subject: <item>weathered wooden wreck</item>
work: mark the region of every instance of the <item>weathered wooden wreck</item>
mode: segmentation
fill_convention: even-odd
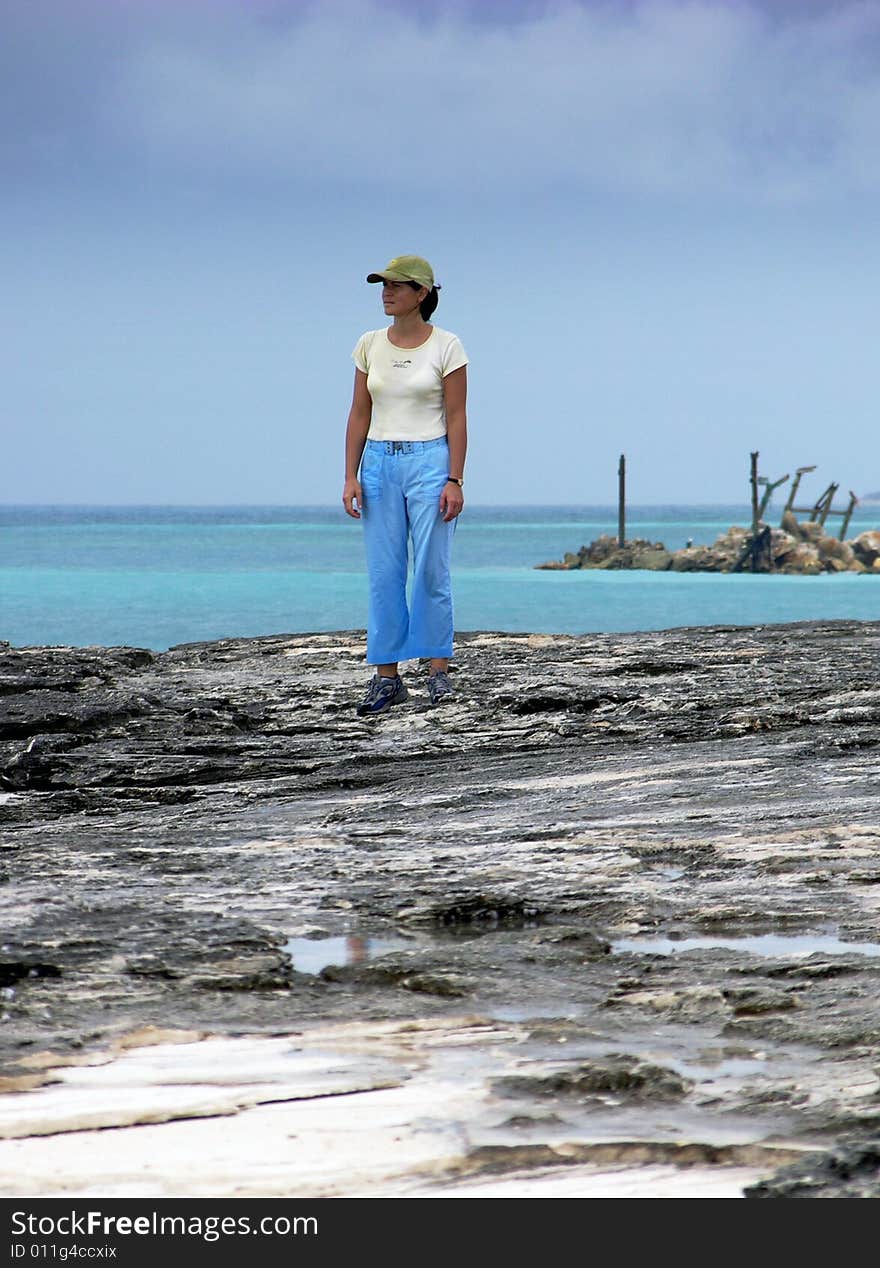
[[[832,482],[813,503],[804,506],[795,504],[803,475],[816,469],[812,466],[798,467],[777,528],[764,521],[773,491],[789,479],[788,474],[773,482],[757,474],[757,453],[751,455],[752,518],[750,526],[731,526],[710,545],[688,545],[674,552],[661,543],[641,538],[627,539],[625,533],[624,491],[625,461],[621,456],[619,524],[618,536],[604,534],[575,552],[567,552],[561,560],[550,560],[535,566],[541,569],[565,570],[582,569],[640,569],[685,572],[744,572],[813,575],[842,572],[880,575],[880,530],[868,530],[847,541],[846,535],[858,498],[851,490],[846,508],[835,509],[833,502],[840,485]],[[828,522],[833,516],[841,519],[837,536],[832,534]]]

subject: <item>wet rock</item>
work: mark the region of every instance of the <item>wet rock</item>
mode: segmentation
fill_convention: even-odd
[[[546,1098],[618,1095],[667,1099],[683,1096],[689,1083],[674,1071],[625,1055],[612,1055],[607,1057],[553,1070],[502,1076],[493,1081],[492,1088],[497,1095],[508,1097],[531,1097]]]
[[[494,927],[500,925],[522,925],[527,922],[535,922],[541,914],[539,906],[534,901],[508,895],[479,893],[467,895],[437,905],[399,909],[396,916],[400,921],[410,924],[435,924],[443,927],[456,926]]]
[[[27,738],[43,732],[87,733],[96,728],[125,722],[149,711],[149,702],[120,693],[106,692],[99,689],[90,691],[86,700],[65,692],[36,690],[6,696],[0,722],[0,740]]]
[[[403,1069],[425,1068],[443,1043],[442,1086],[460,1091],[430,1160],[453,1167],[463,1139],[504,1152],[495,1078],[534,1078],[522,1112],[541,1120],[525,1142],[558,1165],[578,1141],[627,1140],[654,1161],[682,1139],[706,1167],[730,1163],[733,1138],[767,1162],[767,1138],[800,1150],[834,1144],[877,1112],[880,1013],[880,918],[877,911],[880,626],[849,621],[582,636],[461,634],[455,651],[456,708],[429,710],[420,666],[403,665],[412,703],[367,724],[353,716],[365,673],[363,634],[281,635],[194,645],[158,655],[130,650],[0,648],[0,721],[34,730],[0,739],[1,962],[0,1077],[57,1079],[72,1057],[105,1064],[125,1034],[167,1030],[227,1037],[309,1034],[338,1026],[350,1053],[382,1044],[393,1026]],[[831,929],[857,950],[760,954],[734,946],[673,956],[619,950],[621,938],[820,934]],[[364,957],[313,973],[298,972],[285,946],[306,931],[358,945]],[[97,1115],[62,1120],[112,1124],[96,1074]],[[54,1087],[8,1083],[8,1097],[40,1096]],[[376,956],[369,939],[404,941],[404,947]],[[0,1158],[5,1189],[25,1180]],[[559,1123],[530,1110],[552,1098]],[[54,1065],[27,1068],[24,1058],[48,1052]],[[466,999],[468,1026],[451,1025]],[[417,1154],[419,1128],[402,1135]]]
[[[735,1015],[755,1015],[788,1010],[800,1007],[799,997],[792,992],[748,986],[723,989],[723,998],[732,1008]]]
[[[24,981],[45,978],[56,978],[61,976],[61,971],[57,965],[28,959],[24,960],[0,960],[0,987],[8,988]]]
[[[404,988],[413,992],[451,998],[459,998],[473,992],[477,982],[462,975],[453,973],[438,973],[422,972],[403,977],[401,983]]]
[[[537,936],[536,943],[541,946],[554,946],[575,951],[582,956],[600,958],[611,953],[611,943],[586,929],[570,928],[561,928]]]
[[[867,1141],[858,1141],[837,1146],[826,1152],[812,1154],[806,1158],[779,1169],[769,1178],[747,1186],[742,1190],[745,1198],[876,1198],[880,1197],[880,1136]]]
[[[726,993],[717,987],[705,986],[689,986],[675,989],[622,989],[611,995],[606,1002],[608,1007],[645,1009],[686,1020],[698,1021],[728,1014]]]

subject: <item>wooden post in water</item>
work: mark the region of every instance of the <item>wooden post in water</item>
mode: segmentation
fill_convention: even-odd
[[[752,522],[751,529],[753,537],[757,534],[759,521],[758,486],[758,452],[751,452],[751,474],[750,478],[751,488],[752,516]]]
[[[855,505],[859,502],[857,496],[850,490],[850,501],[847,509],[843,514],[843,518],[839,535],[839,540],[844,541],[846,538],[846,534]]]
[[[786,512],[795,510],[794,504],[801,479],[803,474],[808,473],[816,469],[815,465],[797,468],[792,486],[783,513],[783,518]]]
[[[823,493],[814,506],[811,513],[811,519],[816,522],[824,526],[827,516],[831,512],[831,508],[835,494],[839,486],[837,483],[832,482]]]
[[[620,455],[618,475],[619,477],[619,497],[618,520],[618,545],[622,548],[625,544],[625,455]]]
[[[771,482],[763,477],[759,477],[758,483],[764,485],[764,490],[758,510],[758,518],[762,521],[771,497],[774,490],[789,479],[787,474],[775,482]]]

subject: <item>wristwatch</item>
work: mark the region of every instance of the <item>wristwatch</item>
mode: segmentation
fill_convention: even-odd
[[[455,484],[463,488],[463,479],[458,478],[449,476],[447,481]]]

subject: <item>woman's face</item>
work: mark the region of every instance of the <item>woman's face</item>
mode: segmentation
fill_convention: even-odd
[[[384,280],[382,286],[382,301],[386,315],[397,316],[405,316],[417,310],[421,302],[429,292],[423,286],[416,290],[406,282]]]

